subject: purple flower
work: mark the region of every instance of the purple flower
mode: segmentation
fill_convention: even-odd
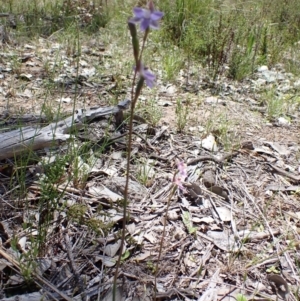
[[[153,88],[155,84],[156,76],[146,67],[142,64],[140,64],[139,72],[142,77],[143,77],[146,82],[146,84],[149,88]]]
[[[178,186],[178,188],[184,192],[186,192],[186,190],[183,186],[183,180],[180,176],[176,175],[173,182],[174,182],[174,184]]]
[[[182,161],[177,161],[177,167],[180,175],[183,179],[184,181],[187,176],[187,173],[186,164]]]
[[[149,9],[145,9],[137,7],[133,8],[134,17],[129,20],[129,22],[136,24],[136,23],[140,23],[140,27],[141,31],[146,31],[149,27],[153,29],[158,29],[159,27],[158,21],[163,17],[164,13],[157,11],[154,10],[154,6],[152,1],[150,1],[149,4]]]
[[[177,161],[178,174],[176,174],[173,181],[175,185],[177,185],[179,189],[180,189],[184,192],[187,190],[183,187],[183,183],[186,177],[187,177],[187,173],[186,164],[182,161]]]

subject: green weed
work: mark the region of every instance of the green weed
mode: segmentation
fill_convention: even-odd
[[[207,134],[212,133],[217,139],[218,143],[222,145],[226,151],[232,150],[234,145],[239,143],[238,139],[239,139],[234,130],[236,126],[237,121],[235,122],[231,119],[226,109],[224,112],[217,112],[213,109],[209,117],[203,125]]]
[[[137,168],[137,178],[141,184],[145,185],[147,187],[149,183],[150,180],[154,178],[155,173],[154,168],[151,163],[147,160],[142,159],[140,160],[139,160]]]
[[[138,115],[145,119],[151,126],[157,126],[159,122],[163,115],[163,113],[160,106],[158,105],[156,100],[154,99],[150,99],[143,103],[138,103],[136,111]]]
[[[239,301],[247,301],[248,300],[244,295],[240,294],[239,293],[236,297],[236,300]]]
[[[175,79],[179,72],[182,68],[184,64],[184,57],[178,49],[175,49],[170,51],[166,52],[162,59],[163,59],[163,61],[164,79],[168,81],[171,81]]]
[[[285,94],[278,93],[275,88],[264,91],[261,98],[263,103],[266,107],[266,116],[268,119],[272,121],[279,117],[284,117],[288,119],[290,118],[299,107],[299,95]]]
[[[195,234],[197,230],[197,228],[193,226],[193,223],[192,222],[190,213],[188,211],[184,211],[186,212],[183,212],[182,217],[183,222],[187,229],[189,234]]]
[[[110,18],[109,10],[106,4],[106,1],[100,0],[87,1],[85,0],[56,0],[52,1],[48,0],[41,1],[37,0],[32,0],[18,1],[8,0],[2,7],[2,12],[6,12],[11,14],[11,20],[13,20],[14,27],[18,28],[18,35],[23,36],[32,37],[37,35],[48,36],[59,30],[68,28],[69,27],[76,23],[80,28],[88,33],[96,32],[101,27],[105,27]]]
[[[190,106],[189,100],[186,100],[186,102],[184,104],[182,100],[178,99],[176,101],[176,106],[175,110],[176,116],[176,122],[177,130],[180,132],[182,132],[186,126],[188,121],[190,109],[189,104]]]
[[[207,68],[214,79],[221,74],[225,74],[234,79],[241,80],[252,73],[256,66],[262,63],[272,65],[283,59],[283,51],[295,49],[295,44],[300,38],[300,18],[298,12],[300,8],[299,1],[294,0],[282,5],[281,0],[261,0],[254,3],[234,0],[229,2],[207,0],[203,1],[191,0],[176,0],[172,1],[162,0],[159,5],[165,12],[163,37],[167,40],[163,43],[167,46],[167,41],[170,41],[184,50],[186,54],[201,62]]]

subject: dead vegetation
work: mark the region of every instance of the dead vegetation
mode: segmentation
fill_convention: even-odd
[[[111,300],[113,275],[117,256],[122,251],[122,262],[115,300],[152,300],[154,293],[154,279],[157,274],[156,300],[232,300],[241,294],[249,300],[299,300],[299,222],[300,217],[299,132],[299,118],[287,125],[267,121],[263,114],[251,111],[251,104],[228,97],[216,82],[199,81],[200,73],[193,77],[193,72],[187,68],[182,71],[184,78],[173,91],[173,86],[160,82],[155,95],[145,95],[159,100],[159,109],[163,115],[163,122],[154,125],[150,118],[156,112],[147,110],[147,99],[135,118],[129,191],[128,217],[125,247],[120,251],[123,197],[125,182],[127,121],[115,123],[111,114],[97,119],[86,125],[68,132],[68,140],[60,145],[48,145],[34,152],[31,148],[18,157],[9,156],[0,162],[1,248],[1,300]],[[54,35],[24,44],[13,45],[7,40],[3,41],[0,65],[1,137],[14,130],[28,126],[55,124],[82,107],[106,107],[111,103],[117,103],[128,95],[131,80],[118,70],[112,71],[118,64],[113,52],[116,44],[102,43],[101,38],[77,39],[65,43]],[[176,167],[176,158],[186,162],[188,174],[184,184],[186,191],[176,191],[166,212],[167,202],[173,186],[172,182]],[[179,132],[176,127],[175,94],[182,99],[199,100],[190,102],[187,123]],[[156,270],[160,242],[165,217],[167,221],[161,259]],[[255,92],[242,90],[245,84],[228,82],[224,79],[226,85],[236,85],[247,97],[256,98]],[[221,102],[215,99],[216,91],[220,91]]]

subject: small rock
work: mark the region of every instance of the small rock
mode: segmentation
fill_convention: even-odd
[[[208,96],[205,100],[205,103],[208,104],[225,104],[227,103],[223,100],[213,96],[209,97]]]
[[[95,75],[96,71],[95,67],[90,67],[92,68],[84,68],[81,73],[82,76],[87,77],[87,78],[92,76]]]
[[[173,104],[173,103],[169,101],[159,101],[158,104],[160,106],[166,107],[174,105]]]
[[[295,78],[294,74],[288,72],[284,74],[286,75],[285,76],[291,80],[294,80]]]
[[[231,213],[229,209],[225,207],[216,207],[215,210],[217,211],[220,218],[223,222],[227,222],[231,221]]]
[[[71,101],[71,98],[69,97],[63,97],[59,99],[56,99],[57,102],[68,103],[72,102]]]
[[[175,86],[173,85],[171,85],[166,88],[166,93],[169,94],[173,95],[177,90]]]
[[[276,120],[278,121],[278,125],[285,126],[289,126],[290,125],[290,121],[284,118],[285,117],[280,117]]]
[[[236,87],[232,85],[228,85],[228,88],[232,91],[237,91],[237,88]]]
[[[200,132],[204,132],[205,130],[206,129],[202,126],[198,126],[198,131]]]
[[[211,151],[218,151],[218,147],[216,141],[215,142],[215,137],[211,134],[209,134],[206,138],[202,140],[201,145],[204,149]]]
[[[260,72],[268,71],[268,69],[269,71],[268,66],[263,65],[263,66],[258,67],[257,71]]]
[[[179,219],[179,215],[177,214],[176,210],[172,210],[168,212],[168,217],[169,219],[174,221]]]
[[[241,149],[243,149],[254,150],[254,146],[252,141],[243,141],[241,144]]]
[[[275,72],[271,71],[264,71],[266,72],[262,72],[262,75],[265,80],[269,83],[271,83],[275,82],[277,78]]]
[[[282,145],[277,142],[267,142],[266,140],[265,144],[269,145],[277,152],[282,156],[287,156],[291,154],[289,153],[291,153],[289,149],[283,145]]]
[[[278,91],[283,92],[281,93],[285,93],[288,92],[291,88],[292,87],[288,84],[286,84],[278,87]]]
[[[26,45],[25,43],[24,48],[34,50],[36,49],[36,46],[31,45],[27,44]]]
[[[203,181],[203,184],[208,188],[214,185],[215,185],[215,178],[216,176],[213,170],[209,169],[210,170],[205,171],[202,177]]]
[[[299,90],[300,88],[300,79],[296,81],[295,81],[293,85],[295,89]]]
[[[254,82],[255,85],[258,86],[262,86],[266,84],[266,80],[261,78],[260,78],[255,81]]]
[[[19,75],[19,78],[25,80],[30,81],[32,78],[33,77],[32,74],[27,74],[23,73]]]

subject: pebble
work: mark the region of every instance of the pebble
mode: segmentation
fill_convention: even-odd
[[[269,70],[268,68],[269,67],[264,65],[259,67],[258,67],[257,71],[259,72],[263,72]]]
[[[203,148],[209,151],[214,151],[214,152],[218,151],[218,147],[214,136],[211,134],[209,134],[206,138],[201,141],[201,144],[202,148]]]
[[[280,117],[276,120],[278,121],[278,125],[285,126],[289,126],[290,125],[290,121],[284,118],[285,117]]]
[[[298,90],[300,89],[300,79],[298,80],[296,80],[293,85],[294,88]]]

